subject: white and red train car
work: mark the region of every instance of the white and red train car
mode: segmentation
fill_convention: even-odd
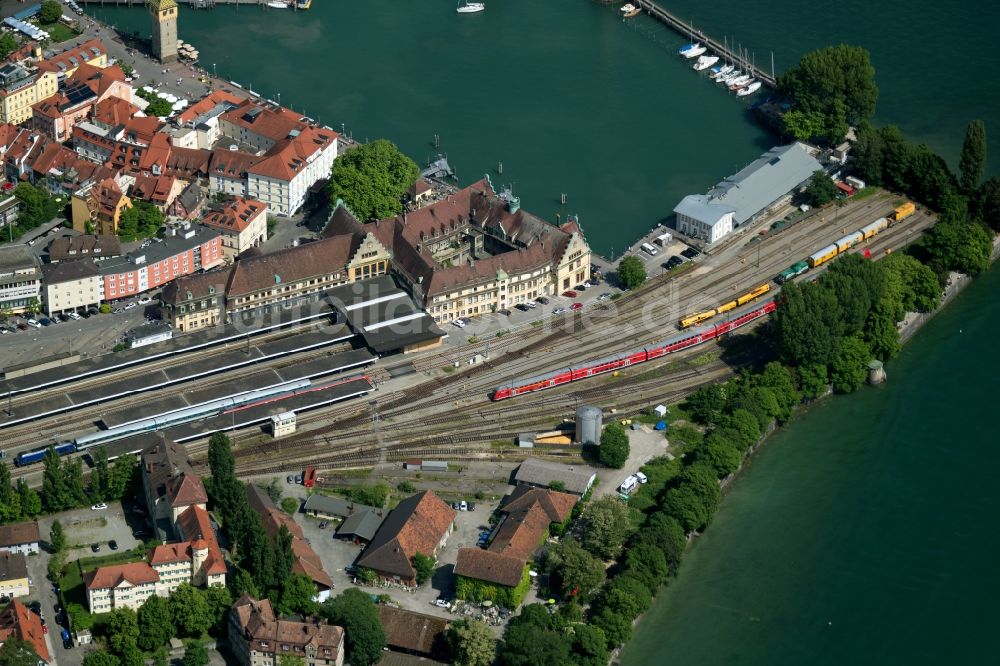
[[[738,314],[727,321],[712,326],[690,330],[661,342],[638,349],[578,365],[560,369],[546,374],[511,382],[495,388],[490,396],[492,400],[497,401],[550,388],[604,373],[616,371],[692,347],[718,338],[736,329],[752,322],[774,311],[777,306],[774,299],[770,299],[745,312]]]

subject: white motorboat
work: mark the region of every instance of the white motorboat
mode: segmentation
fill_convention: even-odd
[[[461,2],[458,6],[456,10],[459,13],[476,13],[484,11],[486,7],[485,3],[481,2]]]
[[[730,73],[718,80],[718,82],[722,83],[727,86],[731,83],[738,78],[743,75],[742,71],[735,69],[730,72]]]
[[[620,8],[620,11],[624,18],[631,18],[636,16],[641,13],[641,8],[630,3],[627,3]]]
[[[748,74],[739,77],[732,81],[729,85],[729,90],[735,91],[747,85],[751,81],[753,77]]]
[[[746,86],[738,90],[737,93],[738,96],[747,96],[752,94],[759,90],[762,85],[762,81],[758,81],[754,80]]]
[[[678,51],[678,55],[686,56],[688,52],[701,47],[700,43],[694,42],[685,45],[681,47]]]
[[[710,67],[719,61],[719,56],[701,56],[693,66],[693,69],[697,71],[702,71]]]
[[[272,0],[266,3],[267,7],[271,8],[280,9],[286,9],[290,6],[288,2],[281,0]]]
[[[681,54],[687,59],[691,59],[702,55],[707,51],[707,47],[700,45],[696,45],[696,47],[692,49],[688,50]]]
[[[717,82],[734,71],[734,65],[724,65],[715,72],[714,78]]]

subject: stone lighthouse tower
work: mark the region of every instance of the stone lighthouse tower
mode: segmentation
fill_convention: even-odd
[[[148,6],[151,18],[151,38],[153,55],[162,63],[168,63],[177,61],[177,28],[178,6],[175,0],[149,0]]]

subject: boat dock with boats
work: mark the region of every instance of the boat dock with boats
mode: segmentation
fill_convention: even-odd
[[[760,82],[759,86],[754,87],[753,91],[741,95],[751,94],[764,86],[772,89],[776,88],[776,80],[773,70],[773,56],[772,60],[772,72],[768,74],[746,65],[746,55],[727,43],[720,43],[699,31],[695,31],[684,22],[651,0],[630,0],[631,4],[661,23],[671,28],[685,37],[690,37],[691,41],[679,50],[677,54],[689,59],[709,57],[716,57],[739,69],[742,65],[754,73],[743,85],[751,88],[753,82]],[[711,74],[714,78],[725,66],[712,71]],[[735,70],[731,69],[726,71],[726,77]],[[741,71],[739,77],[749,73]],[[696,61],[695,69],[701,69]],[[719,61],[715,60],[708,67]],[[731,79],[727,85],[731,85]]]

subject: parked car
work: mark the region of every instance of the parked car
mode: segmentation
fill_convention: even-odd
[[[681,255],[689,259],[692,259],[700,254],[698,250],[692,247],[689,247],[681,252]]]
[[[91,551],[95,553],[100,552],[101,548],[99,543],[93,543],[91,547]]]
[[[563,307],[558,307],[553,310],[553,314],[556,315],[560,315],[565,313],[569,310]]]
[[[648,479],[644,473],[640,472],[636,472],[634,475],[639,482],[640,484],[644,484],[648,482]]]
[[[541,296],[536,299],[540,304],[546,305],[550,303],[550,299],[544,296]]]
[[[116,541],[117,540],[111,540],[108,542],[109,548],[113,551],[117,551],[118,549],[118,545]]]
[[[459,510],[462,511],[466,511],[468,508],[467,502],[463,500],[459,502]]]
[[[525,304],[529,309],[533,309],[537,307],[537,303],[533,301],[529,301],[525,302]]]
[[[295,476],[295,484],[301,485],[303,480],[303,475],[299,474]]]
[[[144,305],[148,304],[152,302],[152,298],[148,296],[144,296],[137,300],[139,305]]]
[[[138,306],[136,302],[129,302],[124,306],[124,310],[129,310],[133,309]]]
[[[519,304],[515,304],[515,309],[526,312],[530,310],[530,309],[526,304],[520,303]]]
[[[505,316],[509,316],[512,314],[511,310],[505,308],[503,309],[498,310],[498,313]]]
[[[289,484],[293,484],[294,482],[294,476],[292,475],[288,475],[286,478],[286,483]]]
[[[575,302],[570,306],[572,311],[576,311],[580,310],[583,308],[583,304],[579,302]]]
[[[475,503],[471,502],[469,502],[468,505],[468,511],[475,511],[475,507],[476,507]]]
[[[71,312],[67,313],[67,315],[70,319],[77,320],[81,319],[81,315],[76,312]]]
[[[38,320],[38,323],[45,327],[49,326],[52,322],[50,319],[43,317]]]
[[[574,298],[577,296],[577,292],[572,290],[568,290],[562,293],[563,297]]]
[[[62,322],[66,322],[70,319],[68,315],[64,313],[61,313],[56,316],[59,321]]]
[[[27,604],[27,608],[36,614],[40,616],[42,615],[41,606],[40,602],[36,601],[32,601]]]
[[[27,325],[37,329],[40,329],[42,326],[38,321],[32,318],[28,319],[26,323]]]
[[[605,301],[611,298],[612,294],[609,292],[604,292],[598,296],[597,300],[601,302]]]
[[[450,607],[450,601],[440,598],[436,600],[435,599],[434,604],[439,607],[446,608]]]
[[[457,511],[460,510],[460,505],[458,501],[452,503],[452,508]]]
[[[328,522],[324,520],[325,521],[321,521],[318,526],[319,529],[324,529],[327,527],[328,523]]]
[[[589,285],[585,282],[578,285],[576,286],[575,290],[578,291],[586,291],[589,287],[591,285]]]
[[[119,314],[124,313],[125,309],[121,307],[117,307],[119,308],[114,308],[112,311],[113,314]]]
[[[453,323],[453,325],[459,328],[465,328],[467,324],[463,319],[456,319]]]
[[[104,510],[108,508],[107,504],[102,502],[91,506],[91,510]]]

